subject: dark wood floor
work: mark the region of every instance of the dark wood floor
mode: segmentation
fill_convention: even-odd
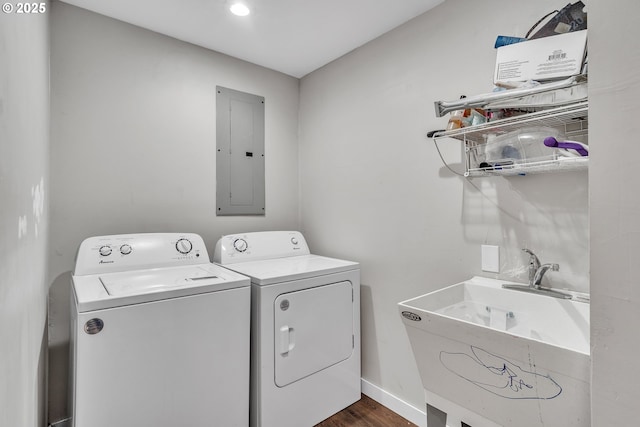
[[[314,427],[417,427],[417,426],[365,395],[362,395],[361,400],[346,408],[337,414],[318,424]]]

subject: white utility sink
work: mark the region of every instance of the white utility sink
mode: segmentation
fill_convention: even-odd
[[[479,277],[474,278],[400,303],[398,307],[410,339],[425,391],[427,403],[449,414],[452,419],[459,420],[475,427],[513,426],[524,427],[529,426],[586,427],[590,425],[589,399],[590,369],[589,342],[589,303],[505,289],[501,286],[510,282]]]

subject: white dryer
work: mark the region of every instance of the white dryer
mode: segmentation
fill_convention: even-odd
[[[79,248],[72,282],[71,333],[71,379],[72,427],[159,427],[248,426],[249,370],[250,280],[244,276],[211,263],[202,238],[195,234],[159,233],[92,237],[83,241]]]
[[[251,233],[224,236],[217,242],[214,254],[214,261],[251,278],[252,300],[251,406],[250,425],[254,427],[311,427],[357,401],[361,398],[360,321],[360,272],[359,263],[312,255],[301,233],[284,231]]]

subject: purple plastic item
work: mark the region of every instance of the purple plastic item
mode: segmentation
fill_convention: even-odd
[[[569,141],[559,142],[556,138],[552,137],[548,137],[544,139],[544,145],[549,147],[553,147],[569,149],[573,149],[582,156],[588,156],[588,151],[584,148],[582,144],[574,142]]]

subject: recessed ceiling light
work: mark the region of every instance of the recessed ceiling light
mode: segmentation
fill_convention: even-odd
[[[235,3],[230,6],[230,11],[234,14],[238,16],[245,16],[249,15],[250,11],[250,9],[245,5],[241,3]]]

